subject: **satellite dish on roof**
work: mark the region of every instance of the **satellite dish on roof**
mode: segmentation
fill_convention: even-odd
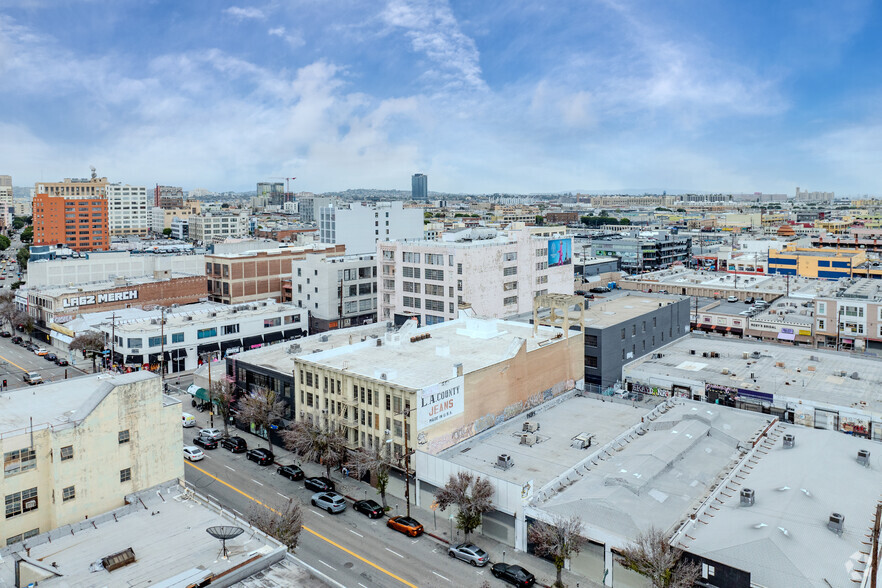
[[[226,540],[232,539],[239,536],[244,532],[244,528],[233,526],[214,526],[206,529],[206,532],[217,539],[222,540],[223,550],[223,558],[227,560],[227,553],[225,544]]]

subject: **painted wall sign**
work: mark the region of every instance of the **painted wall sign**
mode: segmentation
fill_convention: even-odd
[[[464,376],[460,376],[423,388],[418,394],[417,419],[418,429],[432,426],[458,414],[462,414],[464,410]]]
[[[115,292],[66,298],[62,300],[64,308],[78,307],[85,306],[130,300],[137,300],[139,295],[139,290],[128,290],[130,291]]]

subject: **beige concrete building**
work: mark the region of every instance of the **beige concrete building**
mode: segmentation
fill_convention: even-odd
[[[85,376],[60,383],[14,390],[0,396],[0,447],[4,460],[3,476],[0,480],[0,495],[4,496],[5,512],[0,540],[5,546],[123,506],[125,496],[184,475],[183,469],[180,401],[163,394],[160,377],[147,371],[121,375],[104,374]]]
[[[197,216],[201,214],[201,205],[200,201],[194,200],[186,200],[183,207],[167,208],[155,207],[151,209],[150,214],[151,230],[155,233],[162,233],[164,229],[171,228],[172,221],[176,218],[184,220],[188,220],[192,217]]]

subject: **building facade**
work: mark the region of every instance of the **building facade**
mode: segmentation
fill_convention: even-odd
[[[426,174],[418,173],[412,176],[412,200],[417,201],[424,201],[428,200],[427,178]]]
[[[691,256],[692,250],[691,238],[672,235],[666,232],[659,232],[653,236],[645,235],[634,236],[626,235],[592,240],[591,256],[613,256],[621,258],[623,270],[630,272],[648,271],[667,268],[677,262],[687,263]]]
[[[249,231],[249,213],[244,210],[224,210],[207,212],[190,218],[190,233],[194,241],[205,243],[210,243],[222,241],[228,238],[240,238],[246,236]]]
[[[131,235],[146,236],[151,226],[152,218],[151,209],[148,205],[148,199],[145,187],[116,184],[107,184],[106,190],[108,205],[108,222],[111,236],[127,236]]]
[[[852,277],[855,269],[867,262],[866,251],[858,249],[812,248],[798,247],[794,245],[788,245],[779,249],[770,249],[768,255],[768,273],[830,280]]]
[[[267,205],[280,206],[285,203],[285,196],[286,196],[283,182],[259,182],[257,185],[256,193],[258,197],[267,199],[266,200]]]
[[[109,226],[106,194],[107,178],[98,178],[93,174],[92,179],[73,179],[67,178],[61,182],[36,184],[33,208],[34,245],[55,245],[63,243],[75,251],[86,251],[105,250],[109,248]]]
[[[153,276],[155,272],[168,272],[198,276],[204,275],[204,255],[173,255],[133,254],[127,251],[108,251],[91,253],[84,257],[72,259],[59,259],[28,263],[27,287],[34,288],[51,286],[57,287],[108,281],[117,278],[141,278],[147,276]]]
[[[184,193],[182,187],[156,185],[154,191],[154,206],[165,209],[184,208]]]
[[[335,256],[327,256],[322,253],[309,253],[302,259],[292,261],[291,301],[295,305],[309,311],[310,332],[314,333],[368,323],[376,321],[377,307],[377,268],[374,254]]]
[[[150,212],[151,224],[151,229],[154,234],[162,234],[163,230],[167,228],[171,228],[172,221],[176,218],[188,220],[193,217],[201,214],[201,202],[194,200],[188,200],[183,203],[183,207],[166,208],[156,207],[152,208]]]
[[[322,207],[317,210],[319,215],[318,220],[321,243],[344,244],[347,252],[355,254],[374,253],[378,242],[393,240],[408,240],[423,239],[423,212],[421,208],[404,208],[401,201],[370,203],[353,203],[349,205],[331,205]]]
[[[401,323],[415,316],[423,326],[456,319],[460,307],[471,307],[479,317],[504,318],[532,311],[533,298],[539,294],[551,293],[573,294],[572,239],[560,237],[561,228],[548,227],[497,233],[495,229],[469,229],[445,233],[442,241],[395,241],[379,243],[378,251],[379,320]]]
[[[5,496],[5,516],[1,541],[9,545],[67,524],[80,521],[125,505],[125,496],[183,475],[180,401],[163,394],[160,378],[147,372],[121,375],[102,374],[84,376],[60,383],[43,385],[37,398],[29,389],[10,390],[0,401],[0,450],[4,457],[4,474],[0,481],[0,495]]]

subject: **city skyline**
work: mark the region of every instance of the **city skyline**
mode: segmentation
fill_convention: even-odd
[[[689,1],[672,6],[610,0],[540,6],[529,2],[481,3],[390,0],[382,3],[341,2],[332,6],[316,3],[80,3],[0,2],[0,76],[6,89],[0,96],[0,161],[17,186],[83,176],[92,164],[112,181],[151,186],[156,183],[239,191],[251,190],[256,182],[297,175],[290,190],[321,193],[352,188],[406,189],[415,169],[431,176],[434,190],[451,193],[527,193],[626,190],[793,193],[795,186],[845,195],[882,194],[876,166],[882,143],[877,102],[880,42],[872,37],[880,8],[869,2],[713,5]]]

